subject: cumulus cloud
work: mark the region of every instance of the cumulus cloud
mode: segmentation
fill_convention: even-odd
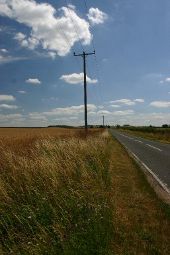
[[[87,15],[87,16],[89,20],[92,25],[101,24],[105,22],[106,19],[107,21],[108,15],[97,8],[95,8],[91,7],[89,10],[88,14]]]
[[[63,7],[57,10],[50,4],[46,3],[38,3],[33,0],[0,0],[0,15],[8,17],[16,21],[29,27],[31,31],[29,35],[27,36],[21,33],[16,35],[15,37],[19,42],[22,46],[27,47],[33,49],[40,45],[43,49],[52,52],[54,52],[60,56],[64,56],[69,53],[71,48],[76,42],[81,41],[85,45],[90,44],[92,37],[89,28],[89,23],[84,19],[80,17],[76,14],[76,10],[74,6]]]
[[[39,79],[35,78],[30,78],[25,81],[25,82],[30,84],[37,85],[41,84],[41,81]]]
[[[11,95],[0,95],[0,101],[15,101],[15,97]]]
[[[154,101],[150,103],[150,105],[158,108],[166,108],[170,107],[170,101]]]
[[[72,74],[62,75],[60,78],[60,79],[65,81],[66,83],[73,84],[82,84],[84,80],[84,74],[82,73],[74,73]],[[92,79],[87,76],[86,77],[87,83],[89,83],[93,84],[98,82],[98,80],[96,79]]]
[[[53,116],[57,115],[62,116],[77,115],[84,112],[84,105],[80,105],[78,106],[74,106],[58,108],[53,109],[50,111],[42,113],[47,116]],[[87,109],[90,113],[90,111],[94,111],[98,108],[93,104],[87,104]]]
[[[11,110],[18,109],[18,106],[14,105],[2,104],[0,104],[0,109],[4,109]]]
[[[36,48],[39,44],[39,40],[32,36],[30,37],[28,37],[24,34],[20,32],[18,33],[14,36],[14,39],[18,41],[22,47],[24,47],[28,48],[32,50]]]

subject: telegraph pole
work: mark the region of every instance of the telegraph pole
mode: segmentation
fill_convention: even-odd
[[[103,118],[103,128],[105,126],[105,122],[104,115],[102,116]]]
[[[83,57],[83,63],[84,79],[84,112],[85,128],[86,133],[87,131],[87,125],[88,127],[87,120],[87,88],[86,73],[86,56],[95,54],[95,51],[90,53],[85,53],[84,50],[82,54],[75,54],[75,53],[74,51],[74,56],[79,56]]]

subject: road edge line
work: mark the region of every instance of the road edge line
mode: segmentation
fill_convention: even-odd
[[[158,196],[161,199],[166,203],[170,205],[170,191],[160,179],[154,174],[150,168],[146,166],[146,164],[141,161],[136,155],[127,148],[125,144],[121,142],[116,138],[116,139],[126,150],[129,155],[138,165],[141,169],[145,175],[147,179],[147,180]],[[158,184],[159,188],[155,186]]]
[[[149,167],[136,156],[136,154],[135,154],[132,152],[131,152],[134,157],[135,157],[136,161],[138,161],[141,165],[142,163],[143,168],[144,166],[148,172],[152,175],[152,177],[156,179],[156,180],[163,189],[169,194],[170,194],[170,191],[163,182],[159,179],[157,175],[155,174],[154,173]]]

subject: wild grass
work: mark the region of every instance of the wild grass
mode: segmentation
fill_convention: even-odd
[[[110,241],[112,237],[112,208],[109,195],[111,186],[109,167],[109,141],[107,137],[103,137],[98,135],[85,139],[72,137],[65,139],[58,139],[54,137],[42,138],[31,141],[32,149],[29,145],[18,150],[13,146],[9,147],[1,144],[0,166],[1,174],[0,192],[1,206],[1,213],[0,234],[2,239],[1,246],[1,253],[4,254],[92,254],[108,254]]]
[[[170,208],[161,202],[150,187],[141,171],[118,142],[110,137],[106,131],[102,133],[98,131],[92,132],[87,137],[75,130],[70,136],[65,129],[65,135],[57,137],[57,134],[48,136],[36,136],[32,135],[15,139],[1,140],[0,169],[0,235],[1,239],[0,254],[44,255],[45,254],[80,255],[141,255],[145,254],[154,255],[168,255],[170,250]]]

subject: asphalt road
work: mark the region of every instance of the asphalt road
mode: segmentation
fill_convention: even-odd
[[[140,160],[143,164],[144,165],[153,172],[166,187],[170,190],[170,145],[145,139],[120,132],[116,130],[111,130],[112,135],[121,143]]]

